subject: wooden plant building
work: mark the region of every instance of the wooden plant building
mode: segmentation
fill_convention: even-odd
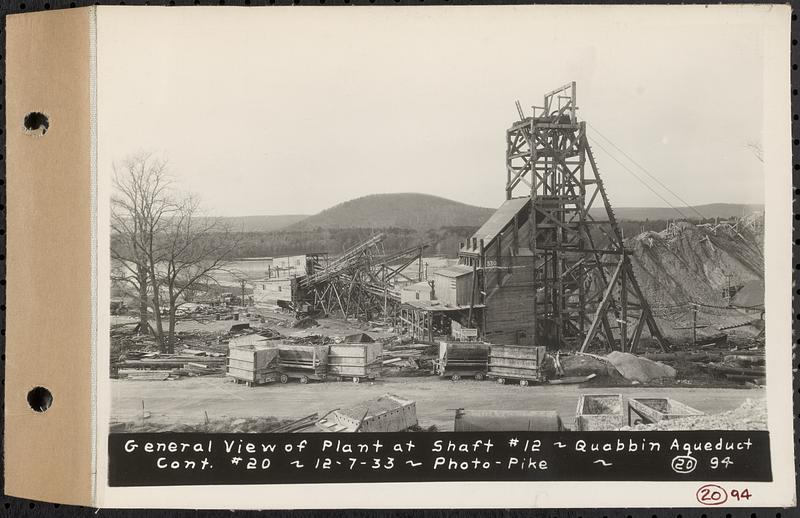
[[[459,276],[456,305],[428,303],[407,304],[405,317],[417,339],[432,339],[449,326],[437,322],[437,317],[456,320],[464,327],[479,329],[479,338],[494,344],[541,345],[551,349],[586,350],[591,344],[635,353],[644,330],[664,349],[668,348],[633,273],[618,225],[588,140],[586,123],[577,119],[576,86],[573,82],[544,95],[543,106],[536,106],[527,114],[517,101],[519,117],[506,132],[506,168],[505,201],[483,226],[459,248],[459,263],[472,288],[461,289]],[[434,286],[437,299],[449,296],[449,284]]]

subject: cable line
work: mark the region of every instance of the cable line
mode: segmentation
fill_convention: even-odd
[[[589,137],[593,144],[601,149],[612,159],[616,162],[658,197],[684,218],[689,219],[682,211],[673,205],[655,190],[632,170],[613,155],[595,139],[591,137]]]
[[[684,205],[695,212],[703,219],[708,219],[697,209],[688,203],[655,176],[648,171],[645,167],[640,164],[629,155],[606,136],[602,133],[593,125],[587,121],[587,124],[600,136],[624,156],[643,171],[647,175],[658,183],[662,187],[670,193]]]

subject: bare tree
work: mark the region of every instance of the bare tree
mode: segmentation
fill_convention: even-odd
[[[159,283],[159,269],[163,259],[159,236],[166,232],[168,224],[177,208],[172,198],[171,181],[167,173],[167,161],[150,153],[138,153],[127,158],[119,168],[115,164],[113,181],[115,192],[112,197],[112,256],[121,262],[130,273],[131,283],[139,289],[140,324],[149,323],[147,305],[152,308],[156,325],[154,332],[161,351],[166,352],[161,307]],[[114,245],[115,237],[118,244]]]
[[[212,274],[223,271],[227,260],[237,243],[229,229],[221,225],[219,220],[201,215],[199,202],[194,196],[178,194],[173,187],[167,168],[167,161],[150,153],[139,153],[129,157],[118,167],[114,167],[114,194],[112,198],[112,258],[119,263],[124,279],[138,290],[140,327],[153,330],[161,352],[174,353],[176,317],[181,298],[203,283],[215,282]],[[149,324],[148,305],[152,310],[155,321],[155,330]],[[168,319],[165,327],[164,316]]]
[[[222,224],[219,219],[208,217],[201,212],[199,200],[192,196],[185,196],[171,215],[167,230],[163,236],[165,272],[159,283],[166,289],[166,304],[168,319],[168,330],[165,343],[167,352],[174,352],[175,327],[178,308],[181,304],[180,299],[185,299],[199,285],[217,283],[213,275],[225,271],[230,255],[239,242],[228,227]]]
[[[154,207],[154,200],[165,197],[168,181],[166,177],[166,161],[149,153],[138,153],[127,158],[120,164],[113,164],[113,181],[114,191],[111,201],[111,256],[118,264],[116,280],[129,283],[138,292],[139,312],[139,332],[152,332],[148,316],[148,308],[151,304],[149,296],[150,288],[156,284],[152,282],[151,262],[152,254],[147,253],[152,249],[154,233],[158,230],[160,220],[166,207]],[[157,304],[152,308],[158,319],[159,314]],[[160,337],[161,332],[156,332],[156,338]]]

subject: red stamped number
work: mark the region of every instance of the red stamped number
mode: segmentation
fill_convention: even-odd
[[[728,498],[727,490],[717,485],[711,484],[706,484],[699,488],[696,493],[696,498],[699,503],[712,506],[720,505],[726,502]]]

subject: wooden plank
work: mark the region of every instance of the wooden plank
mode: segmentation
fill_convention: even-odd
[[[623,261],[620,261],[611,279],[608,281],[605,293],[602,301],[595,314],[592,324],[580,349],[581,352],[584,352],[597,332],[601,319],[605,321],[605,314],[610,303],[612,297],[614,285],[616,282],[619,276],[623,266]]]

